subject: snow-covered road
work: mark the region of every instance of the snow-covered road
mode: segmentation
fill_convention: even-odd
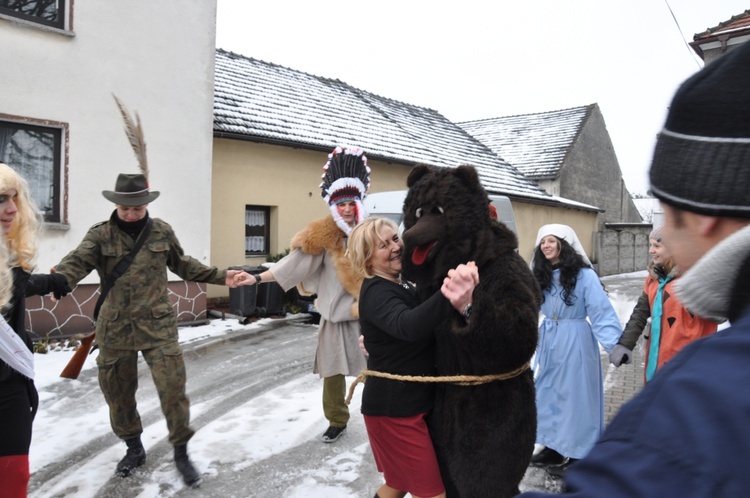
[[[188,445],[189,455],[205,479],[199,491],[185,488],[174,466],[165,423],[149,372],[143,360],[139,365],[139,408],[144,426],[143,442],[147,450],[147,462],[134,476],[124,479],[113,476],[114,469],[126,448],[111,432],[106,405],[98,387],[94,355],[90,356],[78,380],[60,379],[59,374],[73,353],[69,351],[55,351],[35,357],[40,409],[35,421],[31,453],[30,498],[138,497],[142,498],[192,496],[225,497],[345,498],[371,497],[382,482],[371,453],[359,407],[362,389],[358,385],[351,403],[352,416],[346,434],[334,444],[324,444],[318,439],[327,426],[320,403],[322,383],[311,371],[317,337],[317,327],[303,322],[307,315],[291,315],[283,319],[264,319],[245,326],[234,320],[213,320],[207,325],[180,329],[180,341],[185,351],[193,427],[198,431]],[[622,279],[604,279],[621,321],[626,321],[638,296],[645,272]],[[521,490],[558,490],[559,482],[550,479],[542,470],[530,468],[521,484]]]

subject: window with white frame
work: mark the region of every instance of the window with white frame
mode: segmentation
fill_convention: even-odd
[[[9,16],[28,21],[61,29],[65,29],[65,16],[67,0],[0,0],[0,13]]]
[[[0,162],[5,163],[16,171],[27,181],[32,197],[37,204],[47,222],[61,222],[61,163],[63,132],[62,128],[54,128],[0,120]]]
[[[246,256],[261,256],[269,254],[270,250],[270,242],[269,240],[270,208],[265,206],[257,206],[247,205],[245,215],[245,252]]]

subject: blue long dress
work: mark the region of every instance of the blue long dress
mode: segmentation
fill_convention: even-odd
[[[622,330],[619,319],[596,274],[592,269],[584,268],[579,272],[573,294],[573,306],[567,306],[562,299],[562,288],[559,283],[560,269],[554,270],[552,287],[544,292],[545,299],[540,310],[544,316],[539,331],[539,340],[534,363],[538,420],[537,443],[555,450],[565,456],[578,459],[584,457],[594,445],[604,428],[603,404],[603,384],[600,352],[597,342],[608,352],[614,347],[620,337]]]

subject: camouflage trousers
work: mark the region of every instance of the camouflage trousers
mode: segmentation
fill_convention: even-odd
[[[136,404],[136,393],[138,386],[138,371],[137,367],[138,351],[108,349],[101,346],[97,360],[100,388],[109,407],[110,421],[114,433],[124,441],[139,436],[144,431]],[[169,435],[169,442],[173,445],[185,444],[195,433],[189,426],[189,400],[186,394],[186,373],[181,346],[176,341],[153,349],[141,351],[151,373],[160,401],[162,411],[166,419]]]

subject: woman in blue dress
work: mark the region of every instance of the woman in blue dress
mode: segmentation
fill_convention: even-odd
[[[607,353],[616,345],[621,335],[622,329],[619,319],[575,233],[568,225],[550,224],[539,229],[532,259],[532,271],[543,292],[542,313],[538,344],[534,362],[538,426],[536,442],[545,448],[531,458],[532,465],[546,467],[550,475],[561,476],[570,465],[587,454],[604,429],[602,368],[599,343]]]

